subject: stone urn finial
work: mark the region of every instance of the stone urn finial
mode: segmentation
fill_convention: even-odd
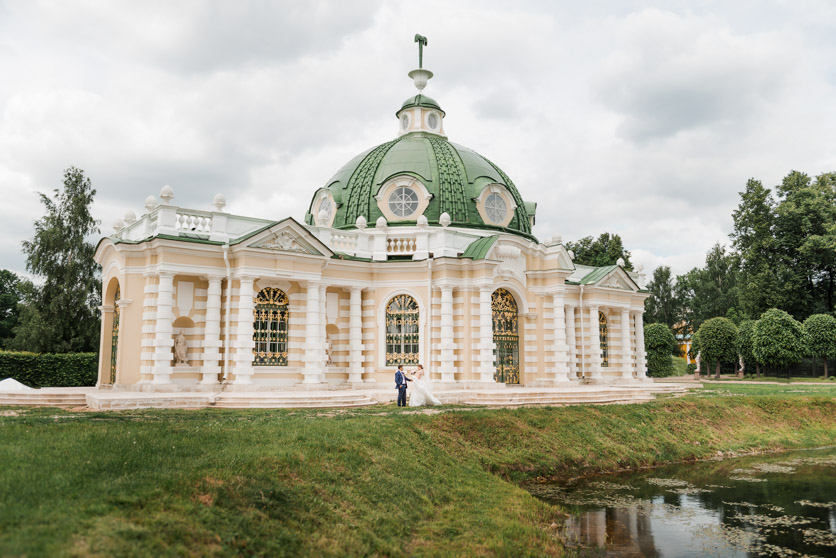
[[[124,228],[124,224],[122,219],[121,218],[117,218],[113,223],[113,229],[118,233]]]
[[[361,215],[359,216],[358,216],[355,222],[355,226],[360,230],[362,231],[366,229],[367,225],[367,221],[365,217]]]
[[[384,216],[381,215],[376,221],[375,227],[379,229],[385,230],[386,229],[388,224]]]
[[[213,206],[217,212],[222,212],[224,207],[226,206],[226,200],[224,195],[218,192],[213,198]]]
[[[126,225],[130,225],[134,223],[137,219],[136,218],[136,214],[131,210],[130,210],[125,213],[124,217],[124,221]]]
[[[446,228],[450,225],[452,221],[450,215],[446,212],[445,212],[440,215],[439,219],[439,223],[440,223],[442,227]]]
[[[162,200],[164,204],[169,205],[171,200],[174,198],[174,193],[173,189],[170,185],[166,185],[162,187],[159,195]]]
[[[148,212],[153,211],[157,206],[157,202],[156,198],[152,195],[150,195],[145,199],[144,206]]]
[[[426,228],[428,225],[428,220],[426,216],[422,214],[418,217],[417,222],[417,226],[422,229]]]
[[[625,265],[625,260],[622,258],[618,258],[617,262],[615,263],[620,267],[624,267]]]
[[[574,251],[570,250],[568,252],[569,257],[573,262],[575,258],[575,254]]]

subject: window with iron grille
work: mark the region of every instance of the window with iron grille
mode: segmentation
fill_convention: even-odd
[[[253,365],[260,366],[288,366],[288,332],[289,310],[288,297],[282,290],[269,287],[260,291],[256,298],[256,303],[254,311],[254,331],[253,338],[255,342]]]
[[[419,309],[417,303],[411,296],[403,294],[394,297],[390,300],[386,308],[386,365],[415,364],[419,363]]]
[[[601,353],[602,363],[602,367],[608,367],[608,327],[607,318],[604,313],[599,311],[599,333]]]

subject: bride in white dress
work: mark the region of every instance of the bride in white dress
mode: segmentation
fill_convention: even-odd
[[[416,371],[412,374],[411,394],[409,400],[408,406],[413,407],[425,405],[442,405],[442,402],[434,396],[431,390],[431,384],[429,379],[426,375],[422,365],[418,363]]]

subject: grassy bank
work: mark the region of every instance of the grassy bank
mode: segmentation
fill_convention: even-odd
[[[719,386],[708,393],[638,405],[497,410],[457,410],[431,415],[407,413],[391,406],[340,413],[318,411],[157,411],[110,413],[74,413],[52,410],[29,410],[0,420],[0,555],[56,556],[169,555],[369,555],[423,554],[428,555],[560,555],[561,546],[550,526],[561,519],[560,511],[535,499],[512,482],[543,474],[571,474],[711,456],[718,451],[833,445],[836,435],[836,392],[829,386],[805,386],[809,391],[776,395],[776,389],[750,394],[751,386]]]

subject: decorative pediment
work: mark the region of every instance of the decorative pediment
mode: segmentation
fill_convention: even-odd
[[[289,218],[253,235],[249,239],[246,247],[272,251],[305,254],[321,256],[331,256],[332,252],[304,227],[292,219]]]
[[[288,252],[294,252],[310,254],[318,254],[310,246],[306,246],[301,240],[289,231],[285,230],[280,232],[273,234],[266,238],[250,245],[249,247]]]
[[[623,269],[619,268],[614,270],[596,283],[594,285],[601,287],[611,288],[630,291],[634,291],[638,290],[638,286],[636,284]]]

